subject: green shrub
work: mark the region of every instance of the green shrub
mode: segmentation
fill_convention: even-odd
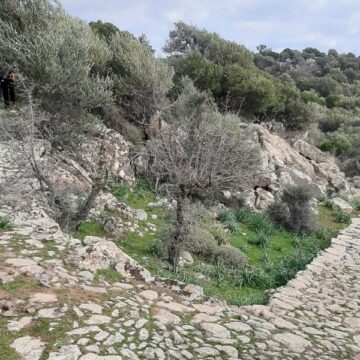
[[[16,63],[19,71],[33,87],[33,94],[45,110],[51,113],[62,113],[61,123],[58,117],[52,119],[46,127],[51,127],[50,132],[59,132],[59,140],[64,140],[63,122],[76,133],[81,129],[78,125],[85,125],[90,121],[85,119],[84,113],[112,101],[112,81],[107,77],[103,77],[101,71],[110,58],[110,52],[105,42],[95,35],[87,23],[77,18],[67,16],[57,2],[40,0],[25,1],[19,0],[0,1],[0,26],[2,33],[0,40],[0,50],[3,55],[2,60],[12,64]]]
[[[313,246],[312,248],[300,248],[290,255],[286,257],[276,266],[272,270],[274,274],[274,282],[276,287],[284,285],[290,280],[295,277],[298,272],[305,269],[306,265],[310,263],[319,251],[317,247]]]
[[[237,248],[227,245],[217,246],[213,251],[213,262],[227,266],[233,268],[239,269],[243,269],[247,264],[247,260],[244,254]]]
[[[239,233],[240,229],[240,228],[236,222],[232,221],[230,222],[228,222],[224,223],[224,228],[230,232],[228,233],[235,234]]]
[[[355,211],[360,211],[360,199],[354,199],[351,203]]]
[[[12,225],[9,217],[7,216],[1,216],[0,219],[0,230],[10,231],[12,229]]]
[[[233,212],[226,210],[222,210],[217,217],[217,220],[224,223],[227,222],[234,222],[236,221],[236,217]]]
[[[320,202],[321,205],[326,207],[327,208],[331,209],[332,207],[332,203],[331,199],[327,198],[329,197],[325,197],[321,199]]]
[[[124,122],[121,133],[127,141],[129,141],[136,145],[137,144],[142,144],[143,142],[143,133],[140,128],[134,125],[129,122]]]
[[[317,231],[319,225],[315,216],[311,208],[310,201],[312,197],[312,191],[306,186],[298,185],[294,185],[284,189],[281,199],[282,203],[278,201],[269,207],[268,214],[274,223],[289,229],[297,233],[302,233],[311,234]]]
[[[277,200],[271,204],[270,205],[267,210],[267,213],[271,221],[276,225],[278,225],[285,228],[288,227],[290,216],[289,210],[286,204],[282,203],[282,202]]]
[[[324,132],[333,132],[339,129],[339,128],[341,124],[341,120],[338,118],[334,117],[330,117],[325,119],[320,120],[319,125],[319,129]]]
[[[212,225],[209,229],[210,234],[214,237],[217,242],[218,245],[227,245],[229,242],[229,235],[222,226],[221,226],[214,225],[213,227]]]
[[[252,287],[250,288],[266,289],[274,287],[274,283],[272,277],[270,273],[263,271],[265,270],[260,268],[254,267],[247,267],[242,273],[240,281],[238,285],[239,287],[245,286]]]
[[[257,231],[257,233],[256,238],[252,239],[248,241],[250,244],[265,248],[269,246],[270,239],[268,233],[267,233],[263,231]]]
[[[346,135],[337,133],[333,133],[328,136],[328,138],[324,142],[320,144],[319,148],[324,151],[330,152],[336,155],[337,156],[350,152],[352,147],[351,143]]]
[[[334,238],[338,235],[338,230],[329,228],[330,227],[322,226],[321,226],[316,233],[316,237],[319,239],[326,241],[329,241]]]
[[[351,216],[343,211],[339,209],[334,209],[332,213],[332,214],[334,218],[338,223],[345,224],[350,224],[351,220]]]
[[[236,209],[234,212],[234,213],[236,220],[236,221],[246,223],[248,218],[251,216],[252,212],[251,210],[247,209]]]
[[[191,227],[188,239],[185,244],[185,249],[190,251],[190,252],[203,258],[207,260],[211,259],[213,253],[218,246],[217,242],[211,234],[205,230],[198,227]]]
[[[110,184],[109,189],[112,195],[114,195],[117,199],[118,200],[122,202],[126,202],[127,201],[127,197],[130,190],[129,186],[127,184],[120,182],[116,183],[114,183]]]
[[[270,222],[269,217],[265,214],[261,213],[249,212],[247,218],[246,217],[246,222],[251,230],[258,232],[267,233],[265,234],[271,235],[274,231],[274,227],[272,223]]]

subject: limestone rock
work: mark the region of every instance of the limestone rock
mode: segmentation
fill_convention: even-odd
[[[86,237],[83,241],[87,244],[92,244],[89,248],[89,252],[83,256],[82,265],[84,269],[94,272],[101,269],[107,269],[113,266],[123,277],[133,277],[139,280],[142,280],[146,282],[151,282],[153,279],[150,273],[129,256],[126,254],[112,242],[104,239],[93,237]]]
[[[274,340],[278,342],[287,347],[291,351],[296,353],[300,353],[304,351],[307,347],[311,346],[311,343],[307,340],[302,337],[301,336],[290,333],[282,333],[280,334],[275,334],[273,337]]]
[[[337,197],[331,200],[332,206],[333,209],[342,211],[348,214],[352,213],[353,209],[351,205],[347,202],[341,198]]]
[[[200,325],[202,329],[206,332],[208,336],[212,337],[225,338],[230,338],[230,331],[225,328],[224,326],[214,323],[201,323]]]
[[[41,356],[44,349],[45,344],[39,339],[28,336],[27,336],[16,339],[12,344],[11,347],[13,347],[16,351],[16,352],[20,354],[22,359],[25,360],[39,360]]]

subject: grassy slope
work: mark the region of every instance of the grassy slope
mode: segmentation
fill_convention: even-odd
[[[133,233],[127,233],[123,239],[114,239],[118,246],[146,267],[154,274],[159,274],[165,277],[174,278],[186,282],[201,285],[207,295],[223,299],[230,303],[240,305],[266,302],[265,290],[284,283],[295,274],[294,267],[298,270],[304,267],[315,256],[318,251],[327,247],[330,242],[330,238],[322,238],[315,236],[298,238],[292,233],[276,229],[269,238],[269,243],[267,247],[252,244],[252,240],[256,239],[257,234],[247,221],[239,222],[240,231],[230,236],[230,244],[244,252],[248,259],[251,271],[246,274],[250,280],[243,282],[244,273],[224,267],[207,264],[202,260],[195,257],[194,263],[183,268],[175,275],[164,269],[162,262],[152,253],[151,248],[157,235],[144,232],[144,236],[140,237]],[[163,208],[152,208],[147,205],[155,200],[155,196],[145,184],[141,183],[132,190],[123,187],[112,189],[113,194],[134,209],[145,209],[148,215],[148,221],[154,224],[159,228],[165,224],[164,216],[165,212]],[[331,210],[325,207],[320,207],[318,216],[320,224],[334,231],[341,229],[346,225],[335,222]],[[93,222],[80,226],[80,237],[91,234],[101,236],[105,235],[100,227]],[[145,226],[145,222],[139,222],[140,229]],[[152,219],[150,215],[156,215],[157,219]],[[299,253],[301,260],[297,260]]]

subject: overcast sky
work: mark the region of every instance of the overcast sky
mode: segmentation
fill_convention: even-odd
[[[77,16],[87,21],[98,20],[107,21],[112,23],[122,30],[127,30],[138,36],[144,32],[150,41],[152,46],[159,52],[167,39],[169,31],[173,28],[173,23],[179,20],[219,33],[224,38],[238,42],[253,50],[260,44],[265,44],[275,50],[281,50],[287,47],[300,50],[310,46],[325,51],[333,47],[340,52],[353,52],[360,55],[360,0],[61,0],[64,7],[71,15]]]

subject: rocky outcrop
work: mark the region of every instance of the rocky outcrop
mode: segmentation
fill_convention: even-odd
[[[254,142],[259,145],[261,162],[260,168],[253,180],[249,185],[253,189],[244,191],[241,195],[244,199],[246,203],[251,204],[257,209],[264,210],[281,192],[283,188],[289,185],[305,185],[309,187],[317,199],[328,195],[332,196],[339,194],[348,196],[351,195],[350,187],[347,181],[332,157],[322,152],[318,149],[302,140],[297,140],[291,145],[284,139],[279,136],[273,134],[263,127],[259,125],[250,125],[249,128],[252,132]]]
[[[149,282],[154,281],[150,273],[133,259],[125,253],[111,241],[93,236],[85,236],[84,243],[88,246],[84,249],[85,253],[82,260],[82,267],[87,270],[94,272],[98,270],[108,269],[113,267],[118,272],[125,278],[134,278],[142,281]]]

